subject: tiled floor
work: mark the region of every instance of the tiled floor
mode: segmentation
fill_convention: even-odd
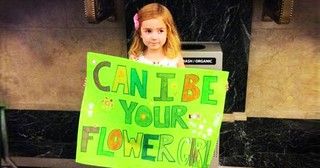
[[[98,167],[84,165],[76,163],[74,160],[70,159],[57,159],[49,158],[51,159],[43,158],[37,158],[19,157],[12,157],[11,160],[20,168],[20,167],[27,168],[25,167],[32,168],[30,167],[54,168],[96,168]],[[1,166],[8,166],[4,160],[1,160]],[[239,167],[233,167],[219,166],[219,168],[241,168]]]

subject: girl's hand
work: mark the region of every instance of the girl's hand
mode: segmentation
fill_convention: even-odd
[[[179,56],[179,59],[177,65],[178,68],[185,68],[184,60],[183,60],[182,56]]]
[[[83,87],[87,86],[86,85],[86,77],[83,82]]]
[[[226,91],[230,90],[229,89],[229,82],[227,81],[226,87]]]

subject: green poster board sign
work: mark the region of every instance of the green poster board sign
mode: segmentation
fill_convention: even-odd
[[[84,164],[106,167],[123,168],[143,167],[164,168],[172,167],[176,168],[191,167],[209,167],[218,138],[224,110],[226,87],[228,72],[217,70],[211,70],[187,68],[169,68],[143,64],[126,59],[113,56],[89,52],[87,58],[87,78],[80,115],[77,144],[76,162]]]

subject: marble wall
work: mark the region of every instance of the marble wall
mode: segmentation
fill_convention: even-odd
[[[319,167],[320,159],[320,120],[284,119],[260,118],[248,118],[246,122],[241,121],[237,121],[233,123],[223,123],[220,134],[220,164],[227,166],[236,166],[262,168],[315,168]]]
[[[132,19],[128,16],[133,14],[138,7],[146,3],[148,1],[117,1],[117,7],[118,20],[114,22],[105,21],[98,24],[88,24],[84,15],[83,3],[76,0],[68,1],[53,1],[41,2],[30,0],[26,6],[19,0],[1,1],[1,20],[0,25],[1,41],[0,52],[2,57],[1,66],[0,104],[8,108],[17,109],[50,110],[68,110],[72,111],[80,109],[82,94],[82,86],[85,75],[85,66],[86,52],[91,51],[126,57],[127,53],[127,43],[132,32]],[[223,52],[223,69],[230,72],[229,82],[230,88],[227,94],[225,113],[245,112],[249,50],[251,25],[252,0],[240,1],[221,1],[217,0],[214,4],[210,1],[196,1],[196,5],[191,1],[162,2],[170,8],[174,16],[183,41],[219,41]]]
[[[225,166],[233,166],[265,168],[277,168],[281,167],[288,168],[318,168],[320,159],[320,120],[275,119],[269,118],[248,118],[247,121],[223,122],[220,133],[219,164]],[[79,111],[72,112],[68,111],[56,111],[12,110],[7,110],[6,115],[8,126],[9,151],[11,157],[52,158],[75,159],[76,149],[77,130],[79,119]]]
[[[316,0],[306,1],[294,1],[293,16],[289,25],[279,25],[273,22],[262,22],[261,18],[262,6],[263,0],[255,0],[253,8],[252,31],[250,38],[250,51],[248,77],[246,109],[247,121],[245,122],[223,123],[221,131],[220,162],[224,165],[232,165],[256,167],[279,167],[314,168],[319,166],[320,160],[319,146],[320,106],[320,89],[319,85],[320,73],[320,35],[319,31],[320,25],[320,14],[318,10],[320,6],[320,2]]]

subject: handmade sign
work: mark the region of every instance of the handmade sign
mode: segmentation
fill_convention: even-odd
[[[147,167],[164,168],[172,167],[176,168],[191,167],[199,167],[204,168],[209,167],[214,151],[218,137],[222,120],[225,101],[226,87],[228,72],[217,70],[212,70],[185,68],[170,68],[144,64],[118,57],[89,52],[87,58],[87,76],[79,123],[76,156],[76,162],[86,164],[106,167],[123,168]]]

